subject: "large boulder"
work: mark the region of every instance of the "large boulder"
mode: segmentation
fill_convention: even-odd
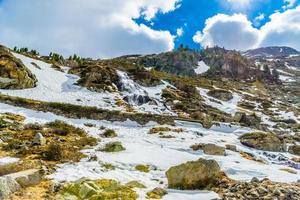
[[[246,146],[260,150],[269,151],[282,152],[286,151],[286,146],[284,141],[275,134],[274,133],[258,132],[253,132],[251,133],[247,133],[243,135],[239,138],[241,143]]]
[[[220,168],[218,164],[215,160],[210,160],[200,159],[196,161],[191,161],[177,166],[171,167],[166,173],[169,188],[180,189],[203,189],[211,187],[214,183],[218,177],[220,172]]]
[[[18,59],[6,48],[0,45],[0,88],[3,89],[18,89],[31,88],[36,86],[37,79],[36,78],[26,66]]]
[[[228,101],[234,98],[233,97],[233,96],[231,92],[226,90],[218,89],[214,89],[212,90],[211,90],[207,93],[208,95],[220,100],[224,101]]]
[[[13,178],[5,176],[1,176],[3,177],[0,177],[0,199],[5,199],[12,193],[20,189],[21,188],[20,186]]]
[[[23,187],[26,187],[38,184],[41,181],[42,177],[42,171],[38,169],[31,169],[27,170],[14,173],[7,175],[6,176],[14,180],[20,185]]]

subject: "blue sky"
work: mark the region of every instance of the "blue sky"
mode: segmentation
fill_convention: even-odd
[[[67,56],[75,53],[87,57],[112,57],[127,54],[142,54],[157,53],[171,50],[183,44],[196,49],[203,47],[218,45],[229,49],[244,50],[264,46],[281,45],[293,47],[300,50],[300,0],[113,0],[49,0],[45,1],[35,0],[0,0],[0,43],[10,47],[23,46],[35,49],[46,55],[51,51],[57,52]]]
[[[202,30],[205,25],[205,20],[219,13],[231,15],[235,13],[242,13],[246,15],[250,21],[255,22],[255,18],[261,14],[264,14],[265,18],[255,27],[260,27],[268,21],[268,16],[272,14],[276,11],[282,11],[285,4],[283,0],[256,0],[252,5],[245,7],[247,8],[236,9],[229,5],[220,2],[225,0],[182,0],[180,7],[173,12],[165,14],[158,14],[157,17],[152,20],[154,25],[152,27],[155,29],[170,30],[175,36],[176,32],[176,28],[183,27],[184,32],[183,36],[175,40],[176,48],[181,44],[188,45],[193,48],[199,48],[199,45],[192,41],[193,36],[197,30]],[[137,20],[138,23],[143,23],[147,24],[151,27],[151,22],[148,22],[142,18]],[[293,5],[296,6],[297,4]]]

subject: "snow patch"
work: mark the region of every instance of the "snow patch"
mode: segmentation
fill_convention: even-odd
[[[198,74],[202,74],[209,70],[211,68],[209,66],[204,63],[204,61],[200,61],[199,63],[198,61],[198,65],[196,69],[194,69],[195,73]]]

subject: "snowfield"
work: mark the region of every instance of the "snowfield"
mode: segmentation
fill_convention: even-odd
[[[70,74],[53,69],[50,64],[37,60],[18,54],[14,53],[14,56],[20,59],[24,64],[36,77],[38,81],[36,87],[34,88],[19,90],[8,90],[0,89],[0,92],[8,95],[49,102],[59,102],[85,106],[95,106],[99,108],[125,111],[125,108],[116,106],[115,103],[117,99],[121,99],[125,96],[116,92],[117,93],[102,92],[104,93],[93,92],[83,87],[76,85],[76,83],[79,79],[79,76]],[[158,114],[170,114],[175,115],[171,111],[162,104],[161,95],[163,89],[168,85],[165,81],[163,84],[155,87],[144,87],[140,86],[140,89],[144,91],[157,102],[157,105],[153,105],[145,104],[141,106],[136,105],[132,105],[134,109],[140,112],[146,112]],[[125,80],[128,84],[132,84],[133,80]],[[130,93],[137,93],[141,92],[140,90],[134,91],[133,89]],[[122,74],[126,79],[128,77],[124,71]],[[32,63],[38,64],[39,68],[35,67]]]
[[[212,97],[207,94],[210,91],[207,89],[201,88],[197,88],[200,94],[204,99],[204,103],[218,109],[218,110],[234,115],[238,110],[238,103],[242,98],[239,94],[235,93],[233,93],[233,99],[232,99],[228,101],[222,101],[213,97]],[[218,102],[220,103],[217,103]]]
[[[200,61],[199,63],[198,61],[198,65],[196,69],[194,69],[195,73],[198,74],[202,74],[209,70],[211,68],[209,66],[204,63],[204,61]]]
[[[219,164],[222,170],[230,177],[237,180],[249,181],[254,177],[261,179],[267,177],[274,181],[285,182],[296,182],[299,176],[282,171],[281,168],[290,168],[286,163],[281,163],[267,157],[260,151],[243,146],[239,141],[238,137],[242,134],[252,131],[251,129],[238,127],[227,124],[214,125],[211,129],[205,129],[200,124],[188,122],[177,121],[176,128],[183,128],[184,132],[180,133],[168,132],[176,138],[164,139],[160,138],[158,134],[148,135],[149,130],[158,125],[152,122],[143,126],[131,121],[119,122],[98,121],[81,119],[69,119],[49,113],[35,111],[16,107],[4,104],[0,104],[0,108],[1,112],[10,112],[26,116],[26,123],[30,123],[35,122],[44,123],[58,119],[63,120],[77,127],[84,128],[90,135],[98,138],[102,131],[99,130],[100,125],[114,130],[118,133],[118,138],[104,139],[96,146],[82,151],[89,157],[83,159],[77,163],[68,163],[60,165],[56,171],[47,177],[59,182],[68,181],[74,181],[83,177],[93,179],[105,178],[114,179],[124,183],[134,180],[138,181],[145,185],[148,189],[136,189],[141,199],[145,199],[146,192],[156,187],[167,187],[167,180],[165,174],[166,170],[172,166],[201,158],[210,159],[215,159]],[[221,146],[228,144],[236,145],[238,150],[250,153],[263,160],[266,164],[245,159],[237,152],[226,150],[227,156],[213,156],[204,154],[202,151],[191,151],[190,146],[196,143],[212,143]],[[169,194],[164,197],[164,199],[176,200],[181,199],[202,199],[204,200],[218,197],[214,192],[196,191],[188,191],[168,190]],[[126,150],[122,152],[114,153],[108,153],[97,150],[110,141],[121,141]],[[150,165],[152,170],[148,173],[145,173],[135,170],[135,166],[139,164]],[[108,171],[103,166],[104,162],[114,165],[117,169]],[[272,152],[271,154],[275,156],[283,156],[289,158],[293,156],[287,153],[278,153]],[[83,125],[86,123],[93,123],[97,127],[87,127]],[[98,161],[89,161],[90,156],[97,156]],[[299,174],[299,168],[294,170]]]

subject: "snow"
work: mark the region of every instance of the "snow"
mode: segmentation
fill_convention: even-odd
[[[296,81],[292,78],[288,76],[283,75],[279,75],[279,79],[284,82],[294,82]]]
[[[233,99],[232,99],[228,101],[223,101],[210,96],[207,94],[209,90],[207,89],[201,88],[197,88],[200,93],[200,94],[204,99],[204,103],[218,109],[218,110],[234,115],[238,110],[238,102],[242,99],[240,95],[236,93],[233,93]],[[218,102],[220,103],[217,103]]]
[[[15,163],[19,161],[19,158],[9,157],[3,157],[1,158],[0,159],[0,166],[4,166],[3,165]]]
[[[196,69],[194,69],[195,73],[198,74],[202,74],[209,70],[211,68],[209,66],[204,63],[204,61],[200,61],[199,63],[198,61],[198,65]]]
[[[50,64],[15,53],[14,56],[20,59],[36,77],[38,81],[37,83],[37,87],[28,89],[18,90],[10,90],[0,89],[0,93],[8,95],[50,102],[55,102],[68,103],[85,106],[95,106],[103,109],[118,110],[125,111],[125,108],[121,107],[115,105],[116,99],[122,99],[123,97],[121,93],[97,92],[93,92],[83,87],[76,85],[79,78],[77,75],[68,74],[51,68],[51,64]],[[146,104],[141,106],[133,105],[134,109],[141,112],[148,112],[158,114],[174,114],[161,103],[155,106]],[[147,93],[156,94],[151,96],[158,102],[162,102],[161,97],[162,91],[168,84],[164,83],[155,87],[143,87],[131,88],[131,93],[141,92],[133,89],[139,88]],[[127,89],[131,87],[134,82],[132,80],[126,79]],[[31,64],[32,62],[37,64],[41,69],[38,68]],[[63,67],[64,71],[68,71],[68,67]],[[125,72],[121,72],[122,76],[127,76]]]
[[[147,189],[137,189],[140,199],[144,199],[146,192],[156,187],[167,187],[167,180],[165,174],[166,170],[172,166],[201,158],[210,159],[215,159],[219,164],[221,168],[229,177],[237,180],[250,181],[254,176],[260,179],[267,177],[274,181],[287,182],[296,182],[299,176],[279,170],[284,167],[289,167],[281,164],[275,164],[264,157],[260,151],[243,146],[239,141],[238,137],[245,133],[253,131],[251,128],[244,128],[227,124],[214,125],[211,129],[205,129],[200,124],[176,121],[176,128],[181,128],[185,131],[181,133],[170,132],[168,133],[176,138],[163,139],[156,135],[148,135],[149,130],[158,125],[153,122],[143,125],[139,125],[135,122],[127,120],[126,122],[110,122],[103,120],[99,121],[82,119],[70,119],[50,113],[41,112],[12,106],[0,103],[0,112],[10,112],[26,116],[26,123],[31,123],[35,122],[44,123],[58,119],[63,120],[75,126],[83,128],[91,135],[98,138],[101,133],[99,129],[100,126],[115,130],[118,134],[118,138],[102,139],[94,148],[82,150],[89,157],[93,155],[97,156],[98,161],[90,161],[87,157],[76,163],[67,163],[59,165],[56,171],[47,177],[56,181],[74,181],[83,177],[94,179],[106,178],[118,180],[122,183],[126,183],[133,180],[137,180],[146,186]],[[238,150],[248,152],[265,160],[266,164],[260,163],[242,158],[238,152],[226,151],[227,156],[213,156],[204,154],[202,151],[191,151],[190,146],[196,143],[212,143],[223,147],[227,144],[231,144],[236,145]],[[184,191],[170,190],[170,193],[163,198],[166,199],[209,199],[216,196],[214,192],[196,191]],[[107,153],[97,150],[107,143],[113,141],[120,141],[126,149],[125,151],[116,153]],[[135,166],[139,164],[150,165],[152,170],[148,173],[145,173],[135,170]],[[103,163],[109,163],[115,166],[115,170],[108,171],[103,167]],[[86,123],[93,123],[97,127],[87,127],[83,125]],[[281,153],[288,158],[292,156],[287,153]],[[294,169],[299,175],[300,169]]]

